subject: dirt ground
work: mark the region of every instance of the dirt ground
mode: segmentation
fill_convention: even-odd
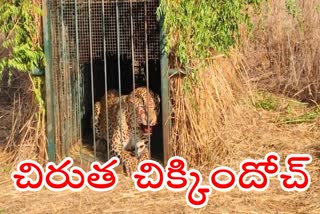
[[[0,191],[0,213],[128,213],[248,213],[320,213],[320,142],[319,122],[287,125],[281,125],[270,121],[275,117],[274,113],[261,110],[257,111],[253,110],[247,115],[251,118],[247,126],[240,126],[241,121],[235,120],[230,125],[238,128],[234,129],[227,128],[225,132],[226,142],[230,147],[230,155],[222,161],[222,165],[231,167],[238,173],[240,161],[248,158],[261,159],[269,152],[277,152],[281,158],[281,171],[285,171],[284,164],[285,157],[290,154],[305,153],[312,155],[313,161],[307,167],[312,179],[310,188],[304,192],[286,192],[281,189],[279,181],[272,177],[269,188],[263,192],[242,192],[236,188],[229,192],[225,193],[213,191],[206,206],[201,209],[194,209],[188,206],[185,197],[186,192],[174,193],[165,189],[158,192],[148,192],[142,193],[135,189],[133,181],[122,174],[121,170],[118,170],[119,182],[117,186],[113,191],[102,193],[92,191],[86,188],[82,191],[77,193],[68,191],[57,193],[44,189],[35,193],[27,192],[21,193],[14,189],[13,183],[10,179],[10,169],[4,162],[6,154],[1,154]],[[212,168],[200,167],[197,168],[203,174],[204,184],[208,184],[208,176]]]

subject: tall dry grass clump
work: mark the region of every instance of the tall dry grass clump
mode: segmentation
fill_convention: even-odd
[[[207,66],[197,71],[194,76],[190,75],[184,76],[175,76],[171,78],[170,88],[172,99],[172,116],[174,119],[172,126],[172,133],[170,143],[173,153],[172,155],[179,155],[185,158],[190,166],[211,166],[223,160],[229,152],[228,147],[221,136],[222,127],[226,124],[232,114],[238,114],[237,109],[239,98],[247,93],[250,89],[242,82],[245,79],[239,71],[237,57],[222,57],[208,62]]]
[[[0,150],[8,154],[7,159],[2,161],[15,165],[23,160],[30,159],[36,160],[43,163],[47,160],[46,137],[45,128],[45,113],[39,104],[34,91],[40,87],[41,81],[33,78],[27,73],[13,72],[13,75],[10,87],[2,88],[0,89],[1,94],[6,93],[9,98],[9,102],[1,102],[1,109],[2,122],[3,127],[8,127],[7,133],[2,133],[2,136],[4,144],[1,145]]]
[[[254,20],[255,29],[251,38],[246,41],[245,47],[243,51],[246,59],[251,80],[255,82],[259,88],[265,89],[271,91],[285,94],[303,101],[314,102],[320,100],[320,4],[320,0],[270,0],[264,6],[261,15]]]

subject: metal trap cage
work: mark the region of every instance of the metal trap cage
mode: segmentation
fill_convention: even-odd
[[[60,160],[65,157],[70,156],[70,147],[80,145],[80,152],[84,144],[93,145],[92,159],[97,160],[97,150],[95,134],[95,128],[91,126],[92,117],[95,113],[94,104],[104,95],[107,90],[115,89],[119,92],[120,96],[128,94],[136,88],[144,85],[160,96],[161,100],[161,111],[155,131],[149,139],[149,148],[152,156],[165,163],[168,158],[168,142],[169,136],[168,111],[168,67],[167,58],[163,51],[163,34],[161,28],[161,23],[157,19],[156,11],[160,0],[59,0],[55,1],[43,0],[44,16],[44,46],[46,58],[46,83],[47,125],[48,147],[50,161]]]

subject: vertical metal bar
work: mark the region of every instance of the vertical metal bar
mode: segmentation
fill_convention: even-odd
[[[167,165],[167,162],[169,158],[169,153],[170,147],[169,143],[170,129],[170,125],[169,110],[170,112],[169,105],[170,100],[169,97],[169,91],[168,86],[169,88],[168,63],[168,57],[166,53],[165,52],[165,33],[163,28],[164,18],[165,17],[161,16],[160,21],[160,54],[161,76],[161,92],[162,114],[162,118],[163,140],[164,161],[164,165]]]
[[[61,142],[63,143],[63,156],[68,156],[69,154],[70,134],[69,135],[70,127],[70,108],[69,110],[70,104],[70,98],[69,96],[70,90],[69,86],[70,82],[70,75],[71,77],[68,67],[68,52],[67,48],[66,39],[68,37],[65,25],[64,13],[64,9],[65,5],[64,0],[60,0],[61,11],[60,12],[61,19],[62,35],[61,40],[62,38],[62,51],[63,69],[64,79],[63,83],[65,90],[65,101],[64,99],[66,109],[64,109],[66,116],[64,123],[65,123],[65,128],[64,126],[65,132],[65,142]]]
[[[131,40],[131,46],[132,64],[132,70],[133,88],[133,95],[135,99],[135,87],[136,89],[135,82],[135,66],[134,49],[134,38],[133,21],[132,3],[132,0],[130,0],[130,22]],[[136,112],[135,105],[133,105],[134,121],[133,120],[134,134],[134,138],[133,140],[135,144],[137,143],[136,140],[137,139],[136,134],[137,134],[136,127],[137,123],[136,122]],[[137,147],[135,147],[135,152],[137,158]]]
[[[70,127],[70,111],[71,102],[70,93],[71,89],[70,88],[70,78],[71,76],[69,68],[68,70],[69,66],[68,65],[64,65],[66,66],[64,70],[65,75],[66,79],[66,106],[67,104],[66,113],[67,116],[66,121],[66,134],[65,151],[65,155],[68,156],[69,156],[69,148],[70,142],[72,139],[72,133]],[[66,61],[65,63],[67,64]],[[66,51],[67,53],[67,50]]]
[[[91,14],[91,0],[88,0],[89,20],[89,34],[90,52],[90,63],[91,81],[91,93],[92,111],[92,124],[94,124],[94,117],[95,113],[94,102],[94,91],[93,70],[93,63],[92,50],[93,52],[92,43],[92,31]],[[94,152],[94,160],[96,160],[96,146],[95,131],[95,127],[93,126],[93,134]]]
[[[119,9],[118,0],[116,0],[116,23],[117,41],[117,54],[118,68],[118,72],[119,90],[119,98],[120,116],[120,123],[121,125],[122,117],[122,105],[121,98],[122,94],[121,87],[121,70],[120,65],[121,67],[120,58],[120,35],[119,18]],[[123,144],[122,128],[123,128],[120,124],[120,134],[121,144]]]
[[[63,80],[62,85],[63,83],[64,93],[64,107],[63,112],[65,115],[64,122],[64,129],[65,133],[64,138],[62,149],[62,153],[63,157],[65,156],[69,156],[69,148],[70,142],[72,139],[72,133],[70,134],[71,129],[70,128],[70,121],[71,115],[70,117],[71,108],[70,110],[71,102],[72,102],[70,98],[71,87],[70,86],[71,82],[70,77],[71,79],[71,73],[69,69],[68,63],[70,63],[69,58],[69,53],[67,49],[67,42],[71,42],[65,40],[68,39],[68,32],[65,25],[65,18],[64,16],[65,4],[64,0],[60,0],[60,10],[61,26],[62,32],[61,36],[62,44],[62,48],[61,53],[62,51]]]
[[[107,68],[106,49],[106,39],[105,30],[106,25],[105,20],[106,16],[105,11],[105,0],[102,0],[102,8],[103,22],[102,20],[103,28],[103,45],[104,69],[104,74],[105,96],[105,102],[106,122],[107,146],[107,155],[108,161],[110,158],[110,153],[109,148],[110,144],[109,137],[109,131],[108,110],[108,105],[107,90]]]
[[[79,62],[80,64],[79,53],[79,36],[78,31],[79,33],[78,22],[78,0],[76,0],[74,1],[75,5],[75,26],[76,44],[76,62],[77,86],[77,101],[78,103],[76,111],[77,111],[77,118],[78,128],[80,143],[80,160],[82,166],[82,133],[81,114],[81,107],[80,94],[81,90],[80,77],[80,67]]]
[[[66,155],[66,145],[68,141],[68,127],[65,126],[68,126],[68,110],[67,112],[68,104],[68,100],[67,95],[68,91],[66,86],[66,64],[66,48],[65,39],[66,33],[64,24],[64,20],[63,9],[64,9],[63,0],[60,0],[60,18],[61,30],[62,50],[60,50],[62,58],[62,70],[63,74],[62,81],[64,93],[64,101],[63,99],[64,104],[64,108],[62,112],[65,116],[63,119],[64,128],[63,126],[64,134],[64,140],[62,141],[62,145],[61,149],[63,159]]]
[[[148,91],[149,89],[149,65],[148,60],[149,62],[148,53],[148,37],[147,32],[148,28],[147,17],[147,1],[145,0],[144,3],[144,15],[145,33],[145,49],[146,67],[146,83]],[[148,138],[148,143],[149,155],[149,159],[151,159],[151,136],[149,133]],[[147,114],[147,120],[148,130],[150,130],[149,118],[149,114]],[[149,95],[147,98],[147,109],[149,105]]]
[[[54,96],[53,82],[52,57],[51,34],[51,15],[49,10],[50,6],[50,0],[42,0],[43,12],[43,23],[44,23],[43,27],[44,47],[44,51],[46,60],[45,71],[45,80],[47,96],[46,97],[46,104],[47,124],[46,128],[48,141],[48,155],[49,161],[54,162],[55,160],[55,128],[54,105]]]

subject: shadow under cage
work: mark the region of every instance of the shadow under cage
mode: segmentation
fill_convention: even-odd
[[[47,120],[49,160],[61,159],[70,155],[70,146],[86,144],[93,148],[92,157],[96,160],[98,151],[96,146],[95,131],[91,124],[94,111],[94,104],[101,99],[107,90],[115,89],[122,95],[128,95],[134,88],[145,86],[160,96],[161,100],[158,123],[154,128],[149,143],[151,151],[151,158],[166,162],[168,155],[169,124],[164,121],[168,121],[168,91],[167,58],[162,52],[162,37],[161,24],[157,19],[156,11],[160,0],[103,0],[69,0],[51,1],[47,0],[44,4],[44,31],[46,60]]]

